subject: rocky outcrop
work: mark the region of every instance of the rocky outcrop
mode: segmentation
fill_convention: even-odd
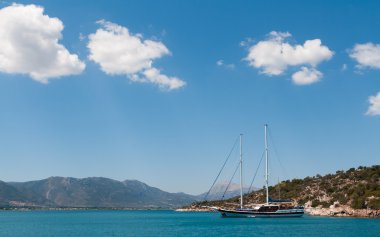
[[[305,212],[310,215],[317,216],[326,216],[347,217],[372,217],[379,218],[380,216],[380,210],[366,209],[354,209],[347,205],[340,205],[339,202],[336,202],[328,208],[324,208],[321,206],[315,207],[311,207],[311,202],[309,202],[305,204]]]
[[[178,208],[180,209],[176,209],[175,211],[180,212],[212,212],[212,210],[207,208]]]

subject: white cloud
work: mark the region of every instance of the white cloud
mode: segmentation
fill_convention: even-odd
[[[358,63],[357,67],[361,68],[368,67],[378,69],[380,69],[380,44],[366,43],[364,44],[356,44],[352,50],[350,50],[350,57],[358,62]]]
[[[269,38],[275,41],[279,41],[280,42],[287,38],[291,37],[292,35],[288,32],[279,32],[273,31],[269,33]]]
[[[250,47],[248,55],[245,59],[249,64],[250,66],[261,69],[261,73],[271,76],[276,75],[280,75],[286,71],[289,66],[296,67],[304,65],[314,68],[320,63],[329,59],[333,56],[333,52],[326,46],[323,46],[320,39],[306,40],[303,45],[298,44],[292,45],[285,40],[292,35],[288,32],[277,32],[273,31],[268,34],[268,39],[259,42]],[[297,74],[297,78],[302,75],[306,75],[303,69]],[[309,78],[304,78],[303,82],[311,79]],[[317,76],[318,80],[321,76]],[[316,75],[315,71],[313,74]]]
[[[374,44],[369,42],[364,44],[356,44],[353,49],[350,50],[349,55],[352,59],[356,60],[358,64],[355,66],[359,69],[356,73],[362,73],[361,69],[368,67],[376,69],[380,69],[380,44]],[[376,116],[380,116],[380,91],[374,96],[370,96],[368,100],[369,100],[370,105],[365,115]]]
[[[314,68],[312,68],[302,67],[300,71],[297,72],[292,75],[292,81],[297,85],[307,85],[312,84],[317,82],[322,78],[323,74],[319,71]]]
[[[79,34],[79,39],[80,41],[84,41],[86,38],[86,36],[82,33]]]
[[[49,79],[53,78],[81,73],[85,69],[85,64],[79,60],[77,54],[72,54],[62,45],[57,42],[62,38],[61,33],[64,27],[62,22],[57,18],[52,18],[44,14],[44,8],[36,5],[29,5],[13,4],[10,6],[0,9],[0,71],[12,74],[26,74],[35,80],[43,83],[47,83]]]
[[[219,66],[222,66],[224,64],[223,60],[219,60],[215,63]]]
[[[249,37],[246,37],[246,38],[238,44],[242,47],[247,47],[251,45],[254,41],[255,40]]]
[[[169,77],[165,75],[161,74],[159,70],[155,68],[149,68],[143,72],[147,80],[147,82],[150,82],[158,85],[163,89],[173,90],[185,86],[185,82],[175,77]]]
[[[231,70],[235,68],[235,64],[227,64],[222,60],[218,60],[216,63],[217,66],[224,67],[228,69],[232,69]]]
[[[366,111],[366,115],[379,116],[380,116],[380,92],[378,92],[375,96],[371,96],[369,97],[369,101],[370,105],[367,112]]]
[[[143,40],[142,34],[131,34],[127,28],[104,20],[98,21],[101,27],[94,33],[89,35],[89,42],[87,46],[89,48],[90,52],[89,58],[100,65],[102,71],[110,75],[125,75],[133,81],[140,82],[148,82],[156,84],[162,89],[171,90],[180,88],[186,85],[185,82],[175,77],[171,77],[161,74],[160,71],[152,66],[154,60],[170,54],[170,52],[166,46],[161,42],[150,40]]]

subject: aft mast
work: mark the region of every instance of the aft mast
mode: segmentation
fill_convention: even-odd
[[[268,180],[268,175],[269,177],[268,170],[268,149],[267,134],[267,130],[268,126],[269,125],[265,124],[265,155],[265,165],[266,163],[265,172],[265,177],[266,193],[266,203],[269,204],[269,197]]]
[[[243,182],[242,175],[243,177],[242,170],[243,155],[242,152],[242,138],[243,134],[240,134],[240,207],[242,210],[243,206]]]

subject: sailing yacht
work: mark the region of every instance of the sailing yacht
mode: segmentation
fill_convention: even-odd
[[[241,190],[240,195],[240,208],[236,209],[226,209],[218,207],[210,207],[214,210],[220,212],[222,217],[302,217],[304,213],[304,206],[295,206],[291,201],[285,200],[274,200],[269,197],[268,180],[269,175],[268,174],[268,150],[267,131],[268,127],[267,123],[264,127],[265,133],[265,179],[266,199],[266,203],[262,204],[257,204],[252,208],[244,208],[243,203],[243,195],[242,186],[243,188],[242,179],[242,165],[243,161],[242,150],[242,135],[240,135],[240,186]]]

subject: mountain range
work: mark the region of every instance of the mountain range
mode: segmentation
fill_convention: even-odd
[[[201,194],[196,197],[201,200],[208,200],[208,201],[212,200],[229,199],[240,195],[240,185],[236,183],[230,183],[226,181],[223,181],[219,183],[216,183],[210,191],[211,192],[206,192]],[[243,192],[244,194],[248,193],[249,189],[249,187],[243,187]],[[257,188],[252,188],[251,192],[257,190]]]
[[[207,192],[197,195],[191,195],[183,193],[169,193],[136,180],[132,180],[118,181],[101,177],[80,178],[64,177],[51,177],[46,179],[24,182],[6,182],[0,181],[0,208],[21,208],[25,207],[30,208],[117,208],[140,209],[171,209],[179,207],[203,200],[217,200],[222,198],[224,193],[224,199],[228,199],[240,195],[240,185],[235,183],[231,183],[227,191],[225,191],[229,183],[225,182],[216,183],[206,198]],[[245,193],[249,192],[246,186],[242,191]]]
[[[7,208],[17,207],[54,208],[58,207],[65,208],[120,208],[143,209],[157,209],[161,208],[166,209],[174,208],[188,204],[200,199],[196,196],[190,195],[183,193],[169,193],[136,180],[132,180],[118,181],[106,178],[99,177],[83,178],[82,179],[67,177],[51,177],[42,180],[23,182],[4,182],[0,181],[0,207]]]

